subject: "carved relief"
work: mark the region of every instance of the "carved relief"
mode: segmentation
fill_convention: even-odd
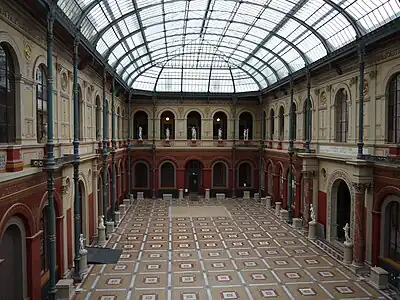
[[[320,101],[321,105],[326,105],[327,101],[327,97],[325,91],[322,91],[320,95]]]
[[[67,90],[68,84],[68,77],[66,73],[64,71],[61,76],[61,87],[64,92],[68,91]]]
[[[352,77],[350,80],[349,85],[352,86],[355,84],[356,84],[357,78],[358,77]]]
[[[210,117],[209,116],[210,110],[210,108],[208,105],[206,108],[205,106],[205,110],[206,118]]]
[[[364,78],[364,82],[363,91],[364,95],[368,94],[369,90],[369,85],[367,80],[365,79]]]
[[[178,110],[180,119],[181,117],[182,119],[183,111],[184,111],[183,107],[179,107]]]
[[[374,70],[370,72],[369,75],[370,79],[372,80],[376,78],[377,76],[377,70]]]
[[[24,41],[24,54],[25,58],[27,61],[31,61],[32,57],[32,46],[30,42],[28,41]]]

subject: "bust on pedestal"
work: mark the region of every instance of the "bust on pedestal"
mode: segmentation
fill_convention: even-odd
[[[104,246],[106,242],[106,238],[104,222],[104,216],[100,216],[99,220],[98,229],[98,245],[102,247]]]

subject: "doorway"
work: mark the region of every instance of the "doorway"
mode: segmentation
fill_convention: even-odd
[[[341,242],[345,240],[345,234],[343,229],[348,222],[350,226],[351,206],[351,197],[349,189],[347,185],[344,180],[339,180],[337,188],[337,197],[336,208],[337,216],[336,214],[337,234],[337,239]]]
[[[191,160],[186,164],[185,171],[185,188],[189,194],[190,195],[197,195],[201,192],[202,186],[202,181],[203,175],[202,173],[203,167],[200,161],[196,160]]]

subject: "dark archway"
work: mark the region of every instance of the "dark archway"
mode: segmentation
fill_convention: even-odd
[[[102,119],[102,108],[99,95],[96,98],[96,117],[95,121],[96,131],[96,140],[100,140],[100,139],[102,135],[101,129]]]
[[[6,229],[0,241],[0,259],[4,259],[0,264],[0,299],[8,299],[23,300],[27,296],[25,288],[23,284],[26,280],[24,265],[26,261],[26,252],[24,238],[25,240],[25,231],[23,227],[23,223],[21,220],[20,224],[14,223],[10,224]]]
[[[271,162],[268,166],[267,173],[268,171],[267,177],[268,175],[268,188],[267,186],[268,191],[268,195],[272,196],[273,194],[273,166]]]
[[[134,188],[141,188],[148,189],[149,187],[149,168],[146,162],[140,161],[141,162],[137,162],[134,166],[134,170],[133,179],[134,180],[133,184]]]
[[[84,192],[85,194],[85,190],[83,182],[80,180],[78,184],[79,186],[79,195],[80,213],[80,229],[85,238],[89,238],[90,237],[86,236],[86,230],[85,223],[86,219],[85,204],[84,202],[86,198]]]
[[[213,138],[214,140],[218,140],[219,138],[219,129],[223,130],[222,131],[222,139],[225,140],[227,139],[227,116],[224,112],[220,111],[219,111],[215,113],[213,117]]]
[[[284,132],[285,128],[284,123],[285,123],[284,108],[282,105],[279,110],[279,140],[282,141],[284,140]]]
[[[103,183],[102,174],[100,174],[98,178],[97,194],[98,216],[102,216],[103,214]]]
[[[187,139],[189,140],[193,138],[192,133],[192,128],[195,128],[196,132],[196,139],[201,139],[201,115],[196,111],[191,111],[187,116]]]
[[[275,125],[275,114],[273,109],[271,109],[270,112],[270,121],[269,119],[270,125],[270,140],[273,140],[274,139]]]
[[[84,122],[83,107],[83,101],[82,90],[80,86],[78,84],[78,123],[79,121],[78,128],[78,138],[81,142],[83,140],[84,134],[84,125],[83,127]]]
[[[336,128],[336,132],[335,141],[338,142],[347,142],[348,134],[348,95],[347,91],[343,88],[342,88],[340,89],[339,89],[335,97],[335,112]]]
[[[253,118],[250,112],[242,112],[239,117],[239,139],[244,139],[244,130],[247,129],[248,129],[248,140],[252,140],[253,138]]]
[[[306,99],[303,105],[303,128],[304,140],[306,140],[307,136],[306,137],[307,128],[309,128],[309,138],[311,142],[312,136],[312,104],[310,100],[308,99]],[[307,122],[307,103],[309,103],[309,119],[307,124]]]
[[[351,214],[351,197],[349,189],[345,181],[340,179],[339,179],[337,184],[337,193],[336,210],[337,216],[336,214],[336,219],[337,229],[336,227],[337,238],[340,242],[345,240],[344,230],[343,229],[348,222],[350,226],[351,218],[350,219]]]
[[[293,114],[292,116],[288,116],[293,118],[292,121],[291,126],[292,124],[292,134],[293,140],[296,140],[297,136],[297,107],[295,103],[293,101],[293,104],[291,114]]]
[[[170,111],[165,111],[161,114],[160,123],[160,127],[161,131],[160,135],[162,139],[167,139],[167,135],[166,133],[168,128],[169,132],[169,139],[174,139],[175,137],[175,118],[174,114]]]
[[[398,265],[400,262],[400,198],[392,195],[391,196],[394,200],[388,203],[385,211],[384,228],[384,250],[383,257],[390,260]]]
[[[253,170],[252,165],[248,162],[242,162],[239,164],[238,171],[238,187],[252,187],[253,185]]]
[[[212,175],[213,181],[212,179],[213,187],[219,188],[228,186],[228,182],[227,178],[228,168],[225,162],[220,161],[215,163],[214,164],[212,170]]]
[[[167,161],[163,163],[162,164],[160,168],[160,187],[163,188],[175,188],[176,183],[175,178],[175,167],[171,162]]]
[[[198,160],[191,160],[189,161],[188,161],[185,167],[185,189],[188,189],[188,192],[194,194],[198,194],[202,188],[203,186],[203,167],[202,163]]]
[[[134,139],[139,139],[139,129],[141,126],[142,130],[142,139],[148,139],[148,116],[146,112],[140,110],[135,113],[133,117],[134,121],[134,126],[133,131],[134,135]]]

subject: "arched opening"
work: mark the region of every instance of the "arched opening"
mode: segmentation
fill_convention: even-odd
[[[307,98],[304,102],[303,107],[303,139],[306,140],[307,138],[307,128],[309,128],[309,140],[313,139],[312,138],[312,104],[310,100],[310,99]],[[307,121],[307,103],[309,103],[309,110],[308,123]]]
[[[275,125],[275,114],[273,109],[271,109],[270,112],[270,121],[269,119],[270,125],[270,138],[272,141],[274,137]]]
[[[335,141],[338,142],[343,142],[343,143],[347,142],[348,134],[348,102],[349,100],[347,91],[343,88],[342,88],[338,90],[338,91],[335,98],[335,110],[336,128],[336,132]]]
[[[26,299],[27,295],[26,288],[26,259],[25,230],[23,222],[18,219],[13,219],[6,228],[0,240],[0,299],[10,299],[21,300]]]
[[[125,111],[123,108],[121,111],[121,116],[120,120],[121,126],[121,134],[120,139],[126,139],[126,131],[125,126],[126,128],[125,117]]]
[[[46,65],[40,64],[36,70],[35,76],[36,84],[36,109],[37,141],[39,143],[45,143],[47,140],[47,86]]]
[[[247,135],[248,133],[248,140],[252,140],[253,138],[253,118],[250,112],[242,112],[239,117],[239,139],[245,139],[245,130],[248,130]]]
[[[213,119],[213,139],[216,140],[220,139],[225,140],[227,139],[227,117],[225,113],[220,111],[219,111],[214,114]]]
[[[170,162],[163,162],[160,169],[160,187],[163,188],[175,188],[175,169],[174,165]]]
[[[345,234],[343,229],[348,222],[351,226],[351,196],[349,188],[344,180],[338,179],[334,184],[332,190],[332,194],[335,193],[336,199],[336,228],[332,228],[337,231],[333,233],[335,237],[341,242],[345,241]]]
[[[14,60],[10,51],[11,47],[5,43],[0,43],[0,111],[3,111],[0,114],[0,143],[15,143],[16,139],[16,93],[15,70]]]
[[[146,112],[142,111],[137,111],[134,115],[134,138],[136,139],[140,139],[140,138],[144,139],[148,139],[148,116]],[[140,136],[141,133],[141,138]]]
[[[166,140],[175,138],[175,118],[174,114],[170,111],[164,111],[161,115],[160,122],[161,134],[161,138]]]
[[[242,162],[239,164],[238,171],[238,187],[252,187],[253,185],[253,178],[252,165],[248,162]]]
[[[78,129],[78,138],[81,142],[83,139],[84,129],[83,124],[84,124],[83,105],[82,90],[80,86],[78,86],[78,120],[79,124]]]
[[[263,112],[263,129],[264,133],[262,139],[265,139],[263,140],[267,139],[267,115],[265,109]]]
[[[196,111],[191,111],[187,116],[187,140],[194,139],[192,140],[201,139],[201,115]]]
[[[267,177],[268,175],[268,195],[273,195],[273,167],[271,163],[268,166],[267,173],[268,171]]]
[[[117,140],[121,139],[122,134],[121,133],[121,120],[120,109],[118,106],[117,111],[115,118],[116,118],[117,131],[115,135]]]
[[[293,140],[296,140],[297,134],[297,107],[295,103],[293,102],[292,110],[291,112],[292,116],[292,121],[291,125],[292,133]]]
[[[84,185],[82,180],[80,180],[78,184],[79,188],[79,194],[80,214],[80,226],[81,232],[87,240],[88,237],[86,231],[86,226],[85,228],[86,222],[86,210],[85,212],[86,205],[85,200],[86,198]]]
[[[103,214],[103,183],[102,174],[100,174],[98,178],[97,194],[98,216],[102,216]]]
[[[134,180],[133,184],[134,188],[141,188],[148,189],[149,187],[149,169],[148,165],[144,162],[136,162],[134,166],[134,170],[133,179]]]
[[[390,81],[389,85],[388,94],[388,135],[387,137],[388,143],[400,143],[400,72],[395,74]]]
[[[194,194],[200,193],[199,192],[202,187],[203,183],[203,166],[201,162],[197,160],[191,160],[189,161],[188,161],[185,167],[185,189],[188,189],[189,193]]]
[[[96,98],[96,124],[95,122],[96,130],[96,140],[100,140],[102,135],[101,134],[101,126],[102,118],[101,120],[102,114],[102,110],[101,105],[100,98],[98,95]]]
[[[228,174],[227,166],[225,163],[220,161],[213,164],[212,173],[212,179],[213,187],[219,188],[223,187],[227,187],[227,172]]]
[[[384,253],[382,253],[382,257],[395,263],[398,264],[400,263],[400,198],[396,196],[392,195],[390,196],[394,199],[388,203],[384,212],[384,248]]]
[[[284,112],[284,108],[282,105],[279,110],[279,140],[284,140],[284,124],[285,122],[284,117],[285,119]]]

